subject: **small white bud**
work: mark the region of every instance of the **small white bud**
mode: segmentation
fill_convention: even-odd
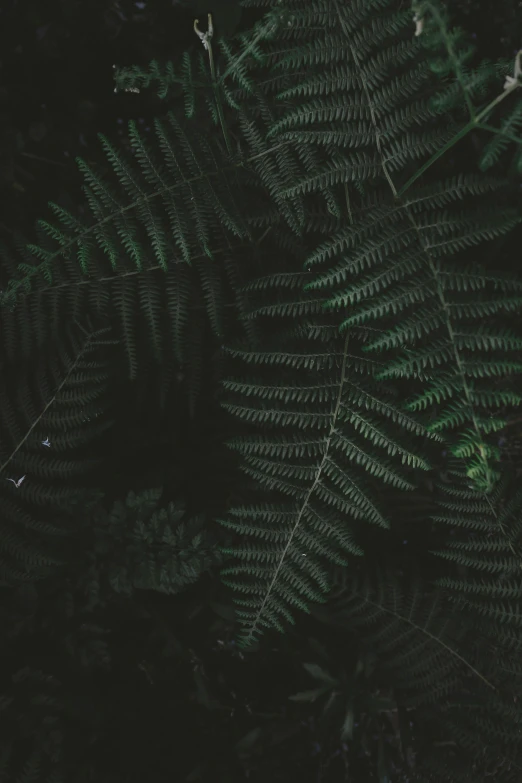
[[[503,90],[511,89],[513,87],[520,86],[522,83],[519,78],[522,74],[522,65],[521,61],[522,55],[522,49],[518,51],[515,59],[514,72],[514,76],[507,76],[504,85]]]
[[[194,30],[202,42],[205,49],[208,50],[209,46],[209,42],[213,35],[213,29],[212,16],[209,12],[208,17],[208,29],[206,33],[202,33],[199,29],[199,19],[194,19]]]

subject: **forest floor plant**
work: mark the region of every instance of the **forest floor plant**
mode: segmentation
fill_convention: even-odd
[[[3,612],[13,628],[2,652],[11,667],[38,619],[47,634],[53,612],[37,596],[56,595],[59,575],[68,574],[61,614],[72,672],[124,660],[122,649],[106,640],[120,610],[137,624],[156,618],[162,641],[139,670],[170,687],[177,660],[191,663],[195,683],[190,698],[211,713],[221,708],[208,689],[209,674],[189,642],[183,645],[150,594],[172,597],[199,590],[194,613],[213,609],[237,635],[233,663],[253,666],[268,642],[303,664],[302,690],[286,694],[292,729],[271,718],[228,746],[237,770],[260,781],[279,779],[264,760],[271,745],[288,741],[305,713],[318,725],[322,780],[354,779],[355,770],[382,783],[521,779],[522,734],[519,600],[522,592],[521,496],[501,459],[498,439],[520,401],[522,281],[518,270],[497,269],[495,254],[520,231],[522,154],[522,49],[513,62],[474,63],[475,49],[437,0],[415,0],[410,10],[399,0],[242,0],[243,9],[260,9],[252,29],[215,42],[212,15],[204,32],[193,22],[204,51],[185,52],[180,63],[113,69],[117,92],[152,88],[171,106],[147,138],[131,121],[128,153],[103,136],[104,166],[80,161],[88,219],[51,203],[54,220],[39,221],[37,242],[4,251],[1,262],[10,276],[0,300],[2,348],[1,465]],[[131,389],[160,366],[159,409],[165,418],[182,396],[181,415],[197,422],[203,398],[218,401],[228,427],[226,442],[245,478],[205,529],[185,508],[182,497],[161,505],[162,490],[150,489],[103,510],[104,493],[87,479],[72,491],[69,476],[95,466],[97,447],[118,414],[111,399],[125,369]],[[100,767],[111,730],[97,706],[68,733],[66,717],[74,711],[59,672],[47,673],[32,662],[4,684],[5,779],[90,780],[122,780],[114,764]],[[431,543],[428,574],[414,560],[381,557],[399,526],[405,497],[408,521]],[[479,129],[490,136],[476,166],[451,166],[446,154]],[[183,753],[183,780],[216,780],[209,759],[192,766]],[[47,704],[46,719],[26,729],[26,705]],[[212,744],[210,727],[185,702],[193,726]],[[206,577],[219,584],[224,603],[202,597]],[[72,778],[72,747],[81,751],[84,770]],[[175,610],[187,625],[194,615],[178,602]],[[29,371],[36,355],[44,357],[37,375]],[[153,767],[157,782],[173,775]],[[29,763],[19,762],[33,741]]]

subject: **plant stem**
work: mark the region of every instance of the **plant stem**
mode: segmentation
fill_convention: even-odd
[[[232,157],[232,149],[228,130],[225,121],[221,98],[219,91],[220,87],[219,83],[216,79],[215,69],[211,42],[207,39],[207,45],[209,57],[211,76],[219,118],[229,156]]]
[[[488,130],[493,130],[492,126],[487,126],[481,123],[482,118],[489,114],[496,105],[497,105],[519,85],[516,84],[507,88],[471,120],[418,170],[398,191],[395,197],[396,199],[400,198],[411,185],[415,181],[440,157],[449,149],[472,130],[477,127],[487,127]]]

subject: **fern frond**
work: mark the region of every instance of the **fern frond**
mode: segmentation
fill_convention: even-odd
[[[85,479],[96,464],[96,460],[83,458],[80,450],[110,427],[107,388],[115,365],[110,347],[115,341],[111,340],[108,329],[78,324],[66,337],[32,359],[32,369],[36,383],[29,383],[25,364],[8,370],[0,388],[0,427],[3,436],[0,446],[0,467],[2,504],[0,569],[3,581],[9,581],[14,574],[25,579],[40,577],[61,560],[62,541],[72,534],[66,512],[84,486]],[[53,510],[56,518],[51,524],[43,510]],[[18,486],[14,485],[23,475],[23,480]]]
[[[359,81],[354,79],[344,93],[302,104],[302,109],[287,111],[268,135],[277,142],[281,132],[300,124],[308,129],[346,129],[350,112],[357,111],[359,126],[368,128],[357,150],[349,155],[328,145],[329,158],[311,178],[308,174],[281,194],[293,197],[356,180],[370,182],[381,176],[390,186],[390,196],[379,197],[361,221],[345,225],[308,256],[303,267],[329,262],[304,288],[328,294],[323,307],[338,311],[351,308],[341,328],[382,323],[381,334],[365,346],[365,350],[393,350],[393,357],[377,377],[383,380],[395,378],[437,383],[436,393],[445,400],[459,393],[459,410],[429,426],[444,433],[465,424],[474,432],[472,442],[464,432],[454,448],[468,463],[469,476],[488,492],[499,475],[494,466],[496,452],[485,436],[495,427],[485,424],[476,403],[488,393],[486,382],[497,375],[519,373],[522,365],[508,356],[522,347],[519,336],[498,333],[490,326],[475,327],[486,311],[491,316],[501,312],[507,299],[507,309],[516,310],[519,305],[519,281],[495,280],[494,287],[505,289],[506,300],[487,299],[481,294],[459,298],[451,296],[451,274],[461,274],[457,264],[446,259],[474,244],[506,234],[521,222],[517,210],[501,202],[497,210],[481,205],[478,193],[474,198],[478,207],[458,210],[454,207],[439,211],[428,193],[441,193],[455,187],[454,181],[431,184],[418,195],[411,189],[399,198],[402,191],[395,184],[396,176],[417,155],[442,139],[434,130],[431,139],[418,133],[419,147],[406,130],[386,137],[386,119],[395,113],[413,116],[421,123],[430,117],[430,108],[416,98],[427,77],[418,61],[405,64],[401,74],[383,87],[378,101],[362,73],[362,56],[354,41],[366,41],[364,11],[357,21],[335,5],[339,23],[337,37],[344,40]],[[462,181],[471,201],[477,178]],[[285,141],[298,146],[305,144],[304,138],[286,134]],[[404,19],[398,15],[388,35],[397,34]],[[418,409],[416,400],[411,401],[410,410]],[[360,40],[354,31],[360,25]],[[464,283],[467,290],[476,282]]]
[[[516,55],[513,76],[509,72],[513,66],[505,59],[495,63],[483,59],[474,69],[469,64],[475,53],[475,47],[467,35],[458,27],[451,27],[448,13],[444,5],[437,0],[413,0],[412,6],[419,29],[417,34],[422,45],[426,50],[431,70],[438,75],[441,85],[431,100],[431,107],[440,112],[458,111],[464,100],[469,120],[459,137],[474,129],[481,129],[493,135],[480,155],[479,166],[482,172],[492,167],[508,147],[515,145],[515,152],[511,166],[519,174],[522,170],[522,137],[519,132],[521,123],[522,101],[520,90],[522,83],[521,49]],[[499,105],[501,114],[500,127],[493,126],[489,118]],[[494,87],[497,93],[496,97],[485,105],[478,105],[478,99],[487,99]],[[440,149],[434,159],[442,153]]]
[[[468,771],[482,754],[484,766],[500,757],[509,759],[515,766],[520,759],[519,749],[522,715],[519,707],[512,702],[513,685],[497,663],[501,661],[483,649],[478,652],[472,620],[462,604],[452,605],[441,588],[426,588],[417,577],[411,584],[403,585],[392,572],[360,575],[349,574],[345,569],[337,569],[334,589],[325,605],[313,608],[313,614],[323,624],[338,631],[340,644],[348,644],[372,655],[372,669],[386,679],[400,709],[414,709],[410,714],[417,736],[424,736],[427,730],[438,735],[441,741],[436,753],[454,770],[452,747],[458,747],[463,769]],[[423,751],[418,754],[416,768],[419,775],[430,770],[433,755]]]
[[[373,381],[374,366],[358,355],[356,335],[349,336],[355,348],[348,352],[348,334],[341,344],[336,324],[311,313],[294,273],[281,271],[277,274],[257,277],[244,285],[261,302],[279,295],[279,303],[268,308],[251,301],[249,317],[276,322],[273,339],[265,338],[262,350],[241,345],[224,347],[227,355],[242,371],[224,378],[222,406],[252,430],[229,441],[228,445],[241,455],[241,467],[268,496],[283,495],[278,505],[232,508],[220,523],[244,536],[250,533],[271,542],[269,548],[262,542],[225,550],[242,564],[227,566],[220,575],[238,593],[244,646],[252,642],[262,627],[284,629],[283,621],[293,622],[293,609],[306,610],[310,602],[321,600],[327,588],[323,560],[346,562],[346,554],[362,554],[354,536],[358,524],[372,523],[384,528],[390,524],[371,491],[374,482],[384,481],[403,491],[414,487],[399,465],[425,467],[429,465],[403,434],[426,435],[426,431],[415,419],[400,412],[385,389]],[[309,319],[286,334],[279,323],[292,322],[304,311]],[[261,530],[256,521],[262,512],[265,524]],[[320,538],[321,549],[311,543]]]
[[[219,560],[206,538],[204,532],[204,521],[201,516],[185,520],[185,508],[182,502],[170,502],[166,508],[158,508],[162,489],[158,488],[138,493],[130,492],[124,502],[116,500],[109,512],[98,512],[94,525],[95,547],[93,563],[98,563],[96,568],[91,567],[85,575],[84,587],[91,596],[91,608],[98,603],[105,604],[108,598],[105,585],[120,595],[133,595],[136,590],[153,590],[172,595],[181,592],[200,578],[202,573]]]
[[[448,543],[445,549],[433,552],[436,556],[465,569],[469,574],[466,580],[456,579],[452,576],[440,578],[437,583],[446,590],[452,601],[473,610],[474,614],[487,618],[499,634],[516,633],[521,645],[519,611],[519,601],[522,589],[522,524],[520,520],[520,511],[522,507],[522,492],[515,489],[505,474],[492,495],[484,499],[476,490],[467,488],[464,475],[453,465],[446,474],[451,483],[439,483],[441,497],[438,503],[442,512],[433,518],[435,522],[450,525],[466,534]]]

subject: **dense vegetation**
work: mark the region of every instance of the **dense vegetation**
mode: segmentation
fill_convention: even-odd
[[[501,3],[483,23],[472,3],[461,3],[451,15],[436,1],[241,0],[203,9],[158,7],[153,13],[145,3],[55,7],[43,20],[41,7],[2,11],[13,22],[4,60],[3,187],[0,316],[0,609],[4,632],[0,646],[0,778],[7,781],[327,781],[520,781],[521,771],[520,569],[522,562],[520,428],[522,153],[521,30]],[[16,89],[27,65],[50,90],[41,116],[35,110],[42,93]],[[77,49],[80,67],[72,73],[34,70],[34,61],[61,63]],[[78,92],[74,120],[56,104],[70,78]],[[30,53],[15,41],[30,28],[44,50]],[[177,46],[161,31],[176,20]],[[90,89],[105,92],[104,105],[88,97]],[[78,156],[77,174],[62,160]]]

